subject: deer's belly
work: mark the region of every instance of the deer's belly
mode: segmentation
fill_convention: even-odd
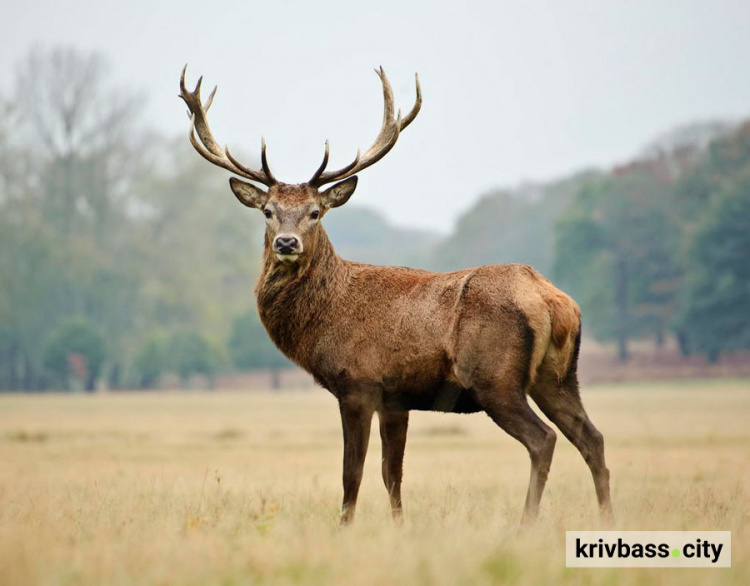
[[[383,406],[387,409],[403,411],[415,410],[454,413],[474,413],[482,410],[476,401],[472,390],[463,388],[453,383],[447,381],[432,389],[413,389],[390,391],[384,391],[382,400]]]

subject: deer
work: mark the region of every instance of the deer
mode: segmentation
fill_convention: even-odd
[[[403,522],[401,487],[409,414],[413,409],[457,413],[483,412],[527,449],[532,468],[520,525],[529,525],[536,521],[556,442],[556,432],[529,406],[528,396],[578,450],[591,471],[602,519],[610,525],[613,519],[609,471],[605,462],[603,435],[589,419],[580,397],[577,367],[581,336],[581,312],[575,301],[529,265],[496,264],[443,273],[403,267],[377,266],[344,260],[337,255],[321,221],[328,212],[347,203],[357,187],[358,173],[382,159],[395,145],[401,133],[415,120],[423,104],[419,76],[415,75],[416,101],[405,117],[394,113],[394,93],[382,67],[376,70],[382,86],[384,105],[382,127],[370,149],[339,170],[327,170],[330,146],[327,140],[322,162],[307,183],[289,184],[276,180],[268,165],[265,140],[261,139],[260,169],[245,166],[215,140],[206,117],[218,88],[202,103],[201,76],[192,92],[185,86],[186,65],[180,78],[180,95],[188,107],[190,143],[203,158],[231,173],[230,188],[241,204],[262,211],[266,221],[261,271],[255,289],[258,313],[265,329],[279,350],[337,399],[343,431],[343,498],[339,523],[347,526],[354,518],[374,414],[378,414],[382,451],[382,474],[394,521]]]

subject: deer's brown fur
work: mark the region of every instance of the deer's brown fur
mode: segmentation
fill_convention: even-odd
[[[528,449],[531,460],[531,475],[522,522],[535,520],[556,442],[556,433],[529,408],[527,393],[581,453],[592,471],[600,508],[605,517],[611,518],[609,475],[604,459],[603,439],[586,414],[579,395],[576,369],[580,339],[580,312],[576,303],[531,267],[519,264],[488,265],[444,274],[402,267],[380,267],[339,259],[320,221],[329,209],[345,204],[356,188],[356,172],[380,159],[394,145],[399,133],[417,116],[422,96],[404,120],[393,115],[392,91],[381,69],[385,103],[384,125],[373,147],[340,171],[324,173],[329,151],[310,182],[291,186],[275,180],[262,153],[263,171],[245,168],[212,138],[197,88],[191,94],[181,85],[182,95],[191,110],[193,123],[203,146],[198,145],[192,130],[191,141],[205,158],[242,176],[268,186],[268,190],[231,178],[231,188],[242,204],[262,210],[267,219],[262,271],[256,287],[258,310],[268,334],[282,352],[306,370],[338,399],[344,438],[344,491],[342,523],[353,519],[374,412],[378,412],[383,450],[382,471],[395,518],[400,518],[402,465],[410,410],[430,410],[467,413],[483,411]],[[321,192],[322,183],[346,179]]]
[[[267,237],[263,268],[256,290],[260,316],[272,340],[288,356],[335,393],[345,378],[383,386],[386,394],[406,389],[427,396],[444,384],[456,384],[465,389],[470,388],[475,365],[472,339],[486,335],[483,331],[500,329],[506,334],[530,327],[534,345],[521,348],[513,361],[524,368],[531,383],[544,360],[558,381],[566,377],[579,328],[580,312],[575,302],[527,265],[493,265],[447,273],[437,273],[401,267],[382,267],[341,260],[335,253],[322,225],[306,241],[306,260],[292,264],[277,261]]]

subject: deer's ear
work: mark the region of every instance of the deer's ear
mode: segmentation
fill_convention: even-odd
[[[354,192],[356,188],[358,179],[356,175],[351,177],[332,186],[320,194],[323,205],[328,209],[338,207],[346,203]]]
[[[262,209],[268,198],[268,193],[250,183],[244,182],[233,177],[229,180],[231,189],[239,201],[248,207]]]

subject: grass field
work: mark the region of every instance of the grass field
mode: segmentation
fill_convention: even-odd
[[[380,479],[380,446],[374,430],[355,526],[341,530],[336,523],[340,498],[341,436],[336,401],[323,390],[274,395],[226,393],[0,396],[0,585],[24,584],[412,584],[750,584],[750,381],[699,381],[585,387],[584,399],[592,419],[605,434],[618,528],[637,530],[732,530],[732,569],[565,569],[564,530],[599,528],[592,482],[582,459],[560,434],[538,526],[517,533],[529,471],[526,451],[482,415],[412,414],[404,480],[405,522],[399,529],[390,522],[387,496]]]

